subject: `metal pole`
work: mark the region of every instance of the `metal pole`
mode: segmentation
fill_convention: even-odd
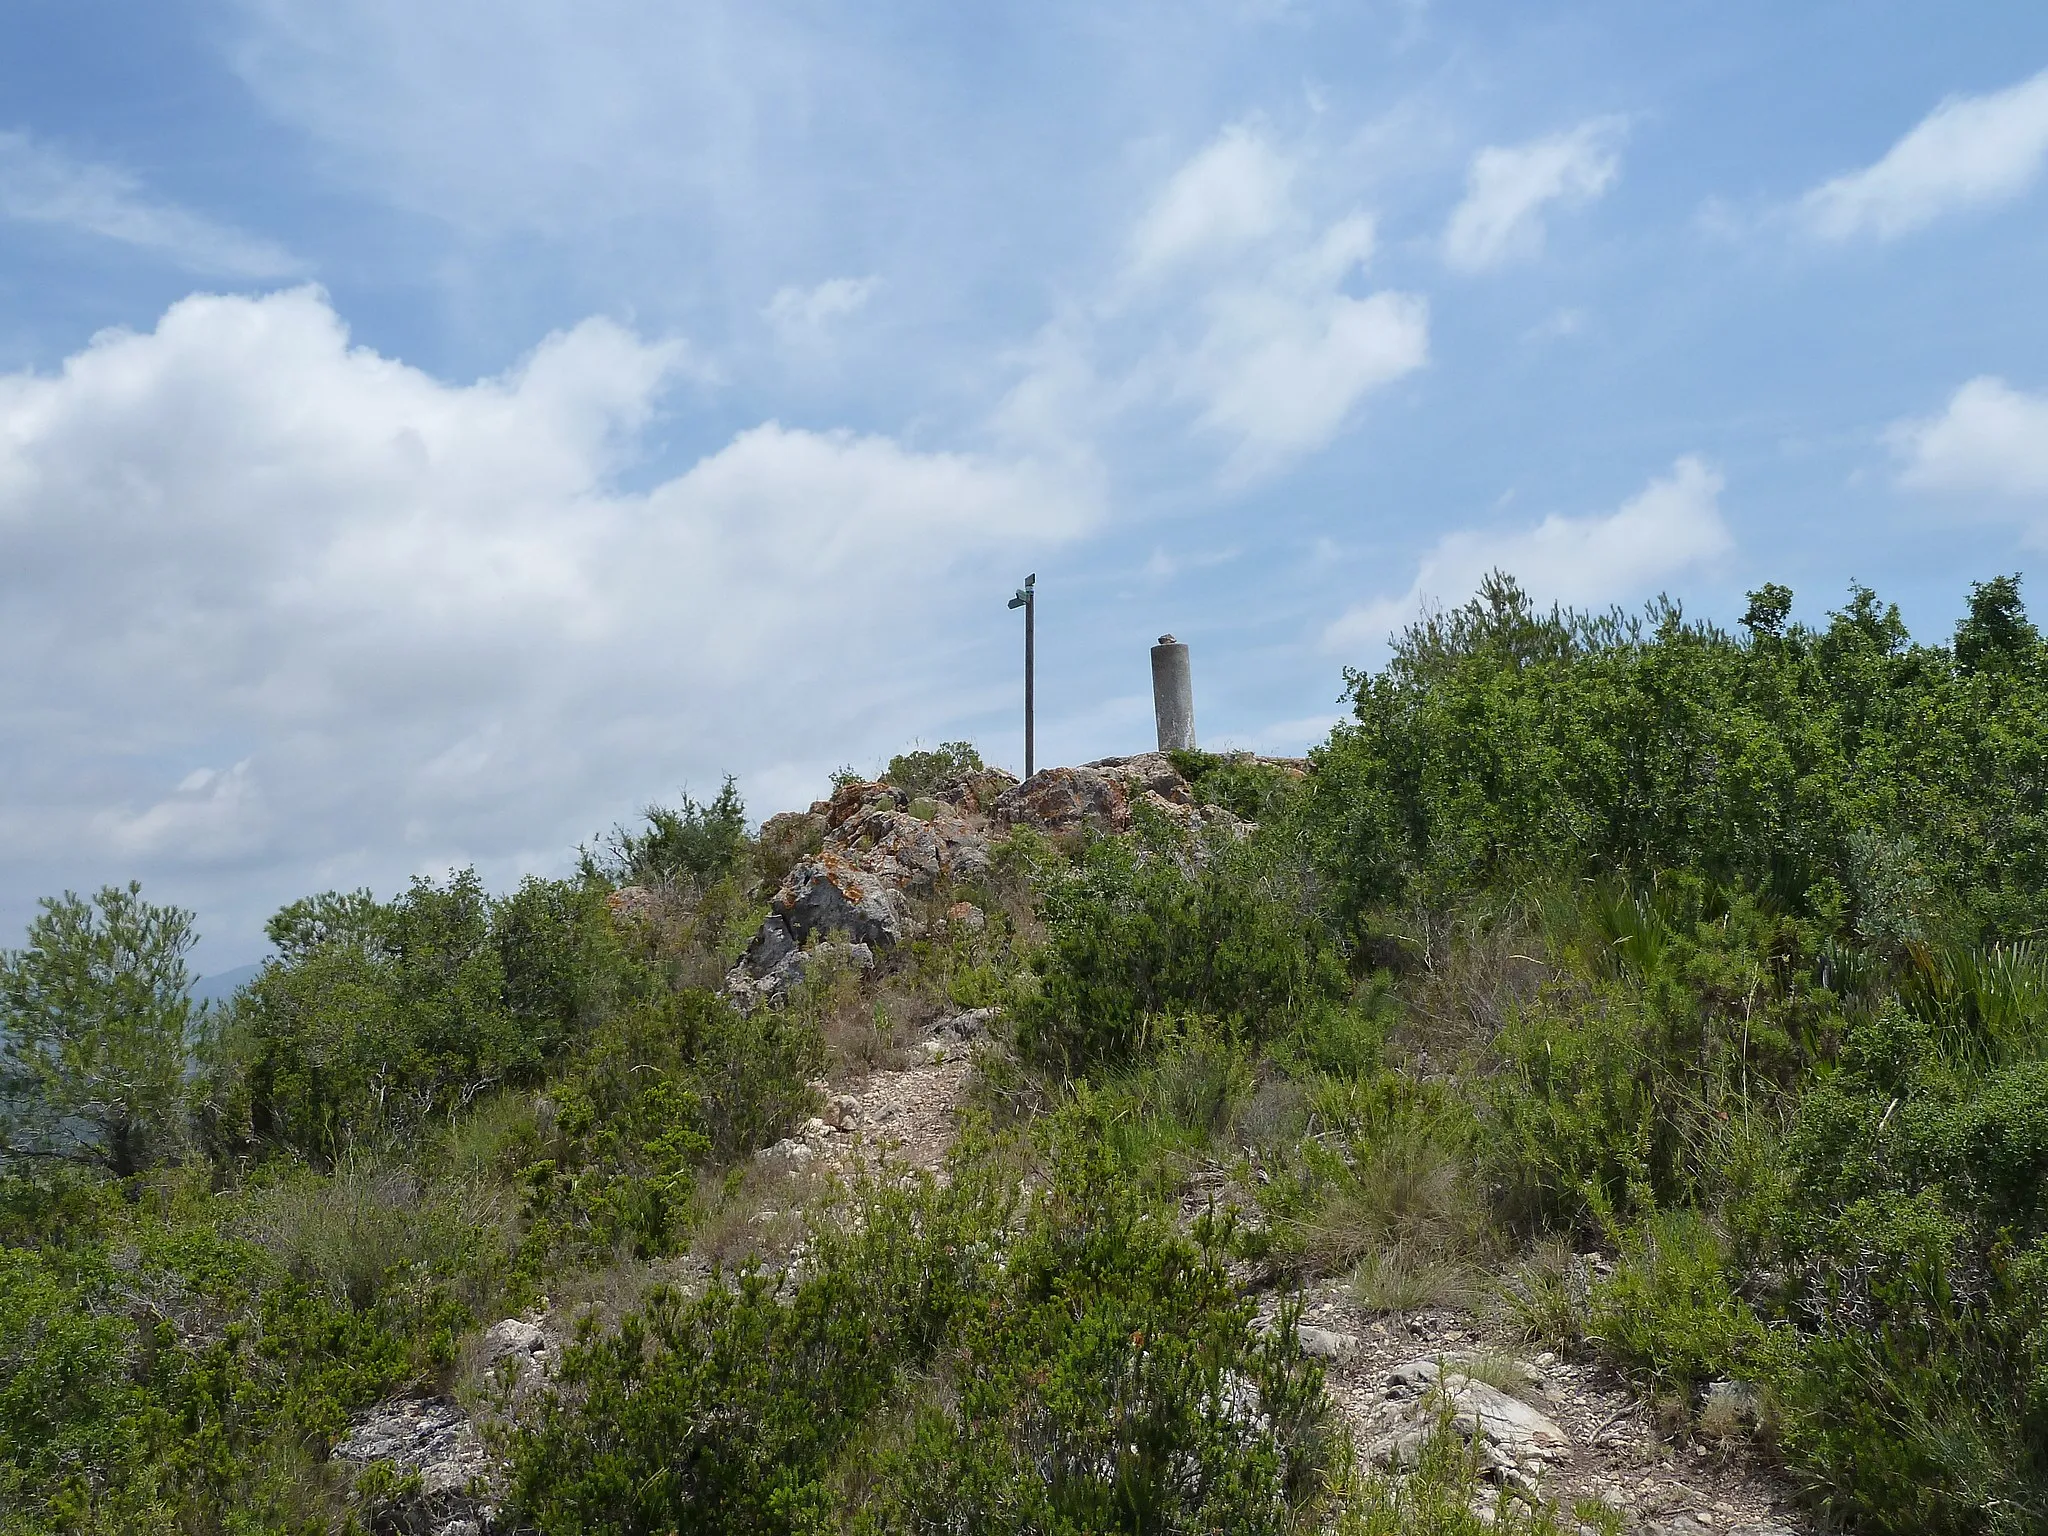
[[[1025,778],[1029,779],[1035,772],[1034,714],[1035,666],[1035,573],[1031,573],[1007,605],[1012,609],[1023,607],[1025,614],[1025,701],[1024,724],[1025,752]]]

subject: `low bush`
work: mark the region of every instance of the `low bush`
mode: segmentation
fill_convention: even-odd
[[[966,776],[982,772],[985,765],[972,742],[955,741],[941,744],[935,749],[915,749],[892,757],[881,777],[884,781],[913,799],[929,796],[935,791]]]
[[[1255,1043],[1279,1034],[1314,1012],[1346,1000],[1351,989],[1343,961],[1312,918],[1305,917],[1258,848],[1215,845],[1197,869],[1185,870],[1171,845],[1136,849],[1128,841],[1103,839],[1089,848],[1069,875],[1051,881],[1043,902],[1048,940],[1036,968],[1043,986],[1017,1007],[1018,1044],[1029,1059],[1070,1076],[1128,1061],[1163,1038],[1168,1017],[1197,1015],[1213,1019],[1234,1036]]]
[[[1183,1236],[1087,1145],[1067,1137],[1051,1148],[1050,1178],[1016,1210],[1012,1184],[985,1152],[957,1152],[948,1184],[868,1192],[854,1218],[818,1228],[803,1279],[777,1284],[753,1272],[718,1280],[696,1301],[664,1292],[612,1334],[587,1334],[563,1360],[563,1390],[518,1431],[512,1447],[518,1501],[542,1532],[791,1531],[835,1524],[870,1530],[1132,1531],[1293,1529],[1294,1512],[1318,1497],[1331,1454],[1318,1375],[1287,1328],[1263,1337],[1228,1275],[1229,1228],[1210,1222]]]

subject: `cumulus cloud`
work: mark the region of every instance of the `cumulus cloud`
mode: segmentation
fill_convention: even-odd
[[[770,324],[788,340],[799,340],[817,333],[834,321],[848,317],[863,309],[880,285],[879,277],[870,276],[861,278],[843,277],[829,279],[812,287],[786,286],[778,290],[763,312]]]
[[[1718,505],[1724,478],[1696,457],[1687,456],[1612,513],[1575,518],[1552,514],[1535,527],[1509,533],[1462,530],[1445,535],[1424,557],[1407,592],[1354,606],[1326,629],[1323,643],[1332,652],[1353,653],[1381,645],[1430,606],[1451,606],[1470,598],[1490,570],[1508,571],[1538,601],[1586,607],[1650,596],[1661,582],[1725,556],[1734,545]]]
[[[152,333],[106,333],[53,374],[0,376],[0,618],[11,640],[0,682],[0,766],[11,786],[0,824],[9,905],[61,885],[163,870],[252,923],[267,903],[328,884],[389,886],[411,870],[476,859],[498,880],[547,864],[635,803],[732,769],[784,792],[874,734],[876,715],[918,716],[941,691],[959,693],[958,610],[1000,556],[1074,536],[1092,515],[1089,488],[1025,459],[914,451],[889,438],[760,424],[647,490],[620,489],[669,380],[692,365],[688,351],[595,319],[549,339],[506,376],[453,385],[356,346],[320,292],[304,289],[258,299],[193,297],[171,308]]]
[[[1895,424],[1888,436],[1903,461],[1901,480],[1908,488],[1935,493],[1975,495],[2048,503],[2048,396],[2016,391],[2000,378],[1985,376],[1968,381],[1956,391],[1941,414]]]
[[[1949,96],[1873,165],[1828,181],[1806,193],[1800,208],[1811,229],[1825,238],[1840,240],[1868,234],[1884,240],[1918,229],[1951,212],[2013,200],[2033,185],[2048,154],[2048,69],[2006,89],[1980,96]]]
[[[1490,146],[1477,151],[1468,170],[1466,195],[1450,216],[1443,238],[1445,260],[1459,270],[1478,271],[1539,253],[1544,239],[1543,215],[1550,206],[1577,207],[1597,199],[1611,187],[1619,174],[1619,143],[1626,124],[1622,118],[1604,117],[1588,121],[1571,130],[1514,146]]]
[[[246,278],[274,278],[302,271],[302,265],[283,248],[149,195],[135,176],[110,166],[78,160],[21,132],[0,132],[0,216],[14,221],[57,226],[145,250],[195,273]]]

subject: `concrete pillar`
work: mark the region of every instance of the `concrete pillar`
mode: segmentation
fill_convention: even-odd
[[[1192,680],[1188,647],[1167,634],[1151,650],[1151,658],[1158,751],[1193,750],[1196,745]]]

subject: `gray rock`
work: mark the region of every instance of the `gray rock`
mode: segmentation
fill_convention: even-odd
[[[1381,1401],[1370,1413],[1361,1452],[1370,1463],[1388,1467],[1412,1467],[1441,1421],[1478,1453],[1482,1468],[1492,1480],[1530,1488],[1551,1462],[1571,1457],[1570,1439],[1549,1416],[1488,1384],[1466,1376],[1452,1359],[1424,1358],[1402,1365],[1387,1375]]]
[[[459,1406],[444,1398],[396,1400],[379,1404],[357,1419],[333,1451],[333,1459],[360,1468],[380,1461],[420,1476],[421,1488],[414,1513],[418,1524],[438,1529],[469,1520],[481,1531],[491,1523],[495,1470],[469,1418]]]
[[[1314,1358],[1328,1362],[1339,1361],[1358,1349],[1359,1341],[1356,1336],[1309,1324],[1301,1324],[1295,1329],[1303,1351]]]
[[[828,852],[796,865],[774,903],[790,934],[801,944],[815,935],[828,935],[875,947],[890,947],[913,935],[915,925],[904,893],[880,877]],[[762,975],[764,969],[750,955],[749,968]]]
[[[837,963],[863,973],[873,970],[876,962],[872,949],[867,944],[825,942],[809,949],[785,949],[775,965],[759,976],[750,973],[745,961],[726,976],[724,991],[744,1011],[762,1002],[780,1004],[790,991],[812,977],[819,968]],[[773,918],[764,928],[764,935],[778,922]]]
[[[516,1370],[546,1373],[551,1369],[553,1357],[549,1338],[538,1324],[516,1318],[506,1318],[496,1323],[483,1334],[479,1349],[480,1362],[487,1371],[507,1362]]]
[[[996,1008],[982,1008],[963,1011],[940,1020],[930,1027],[930,1035],[935,1038],[948,1038],[963,1042],[970,1042],[986,1035],[996,1019],[1000,1017],[1001,1010]]]
[[[807,1168],[817,1156],[815,1149],[802,1138],[786,1138],[758,1151],[755,1155],[756,1162],[773,1170],[796,1172]]]

